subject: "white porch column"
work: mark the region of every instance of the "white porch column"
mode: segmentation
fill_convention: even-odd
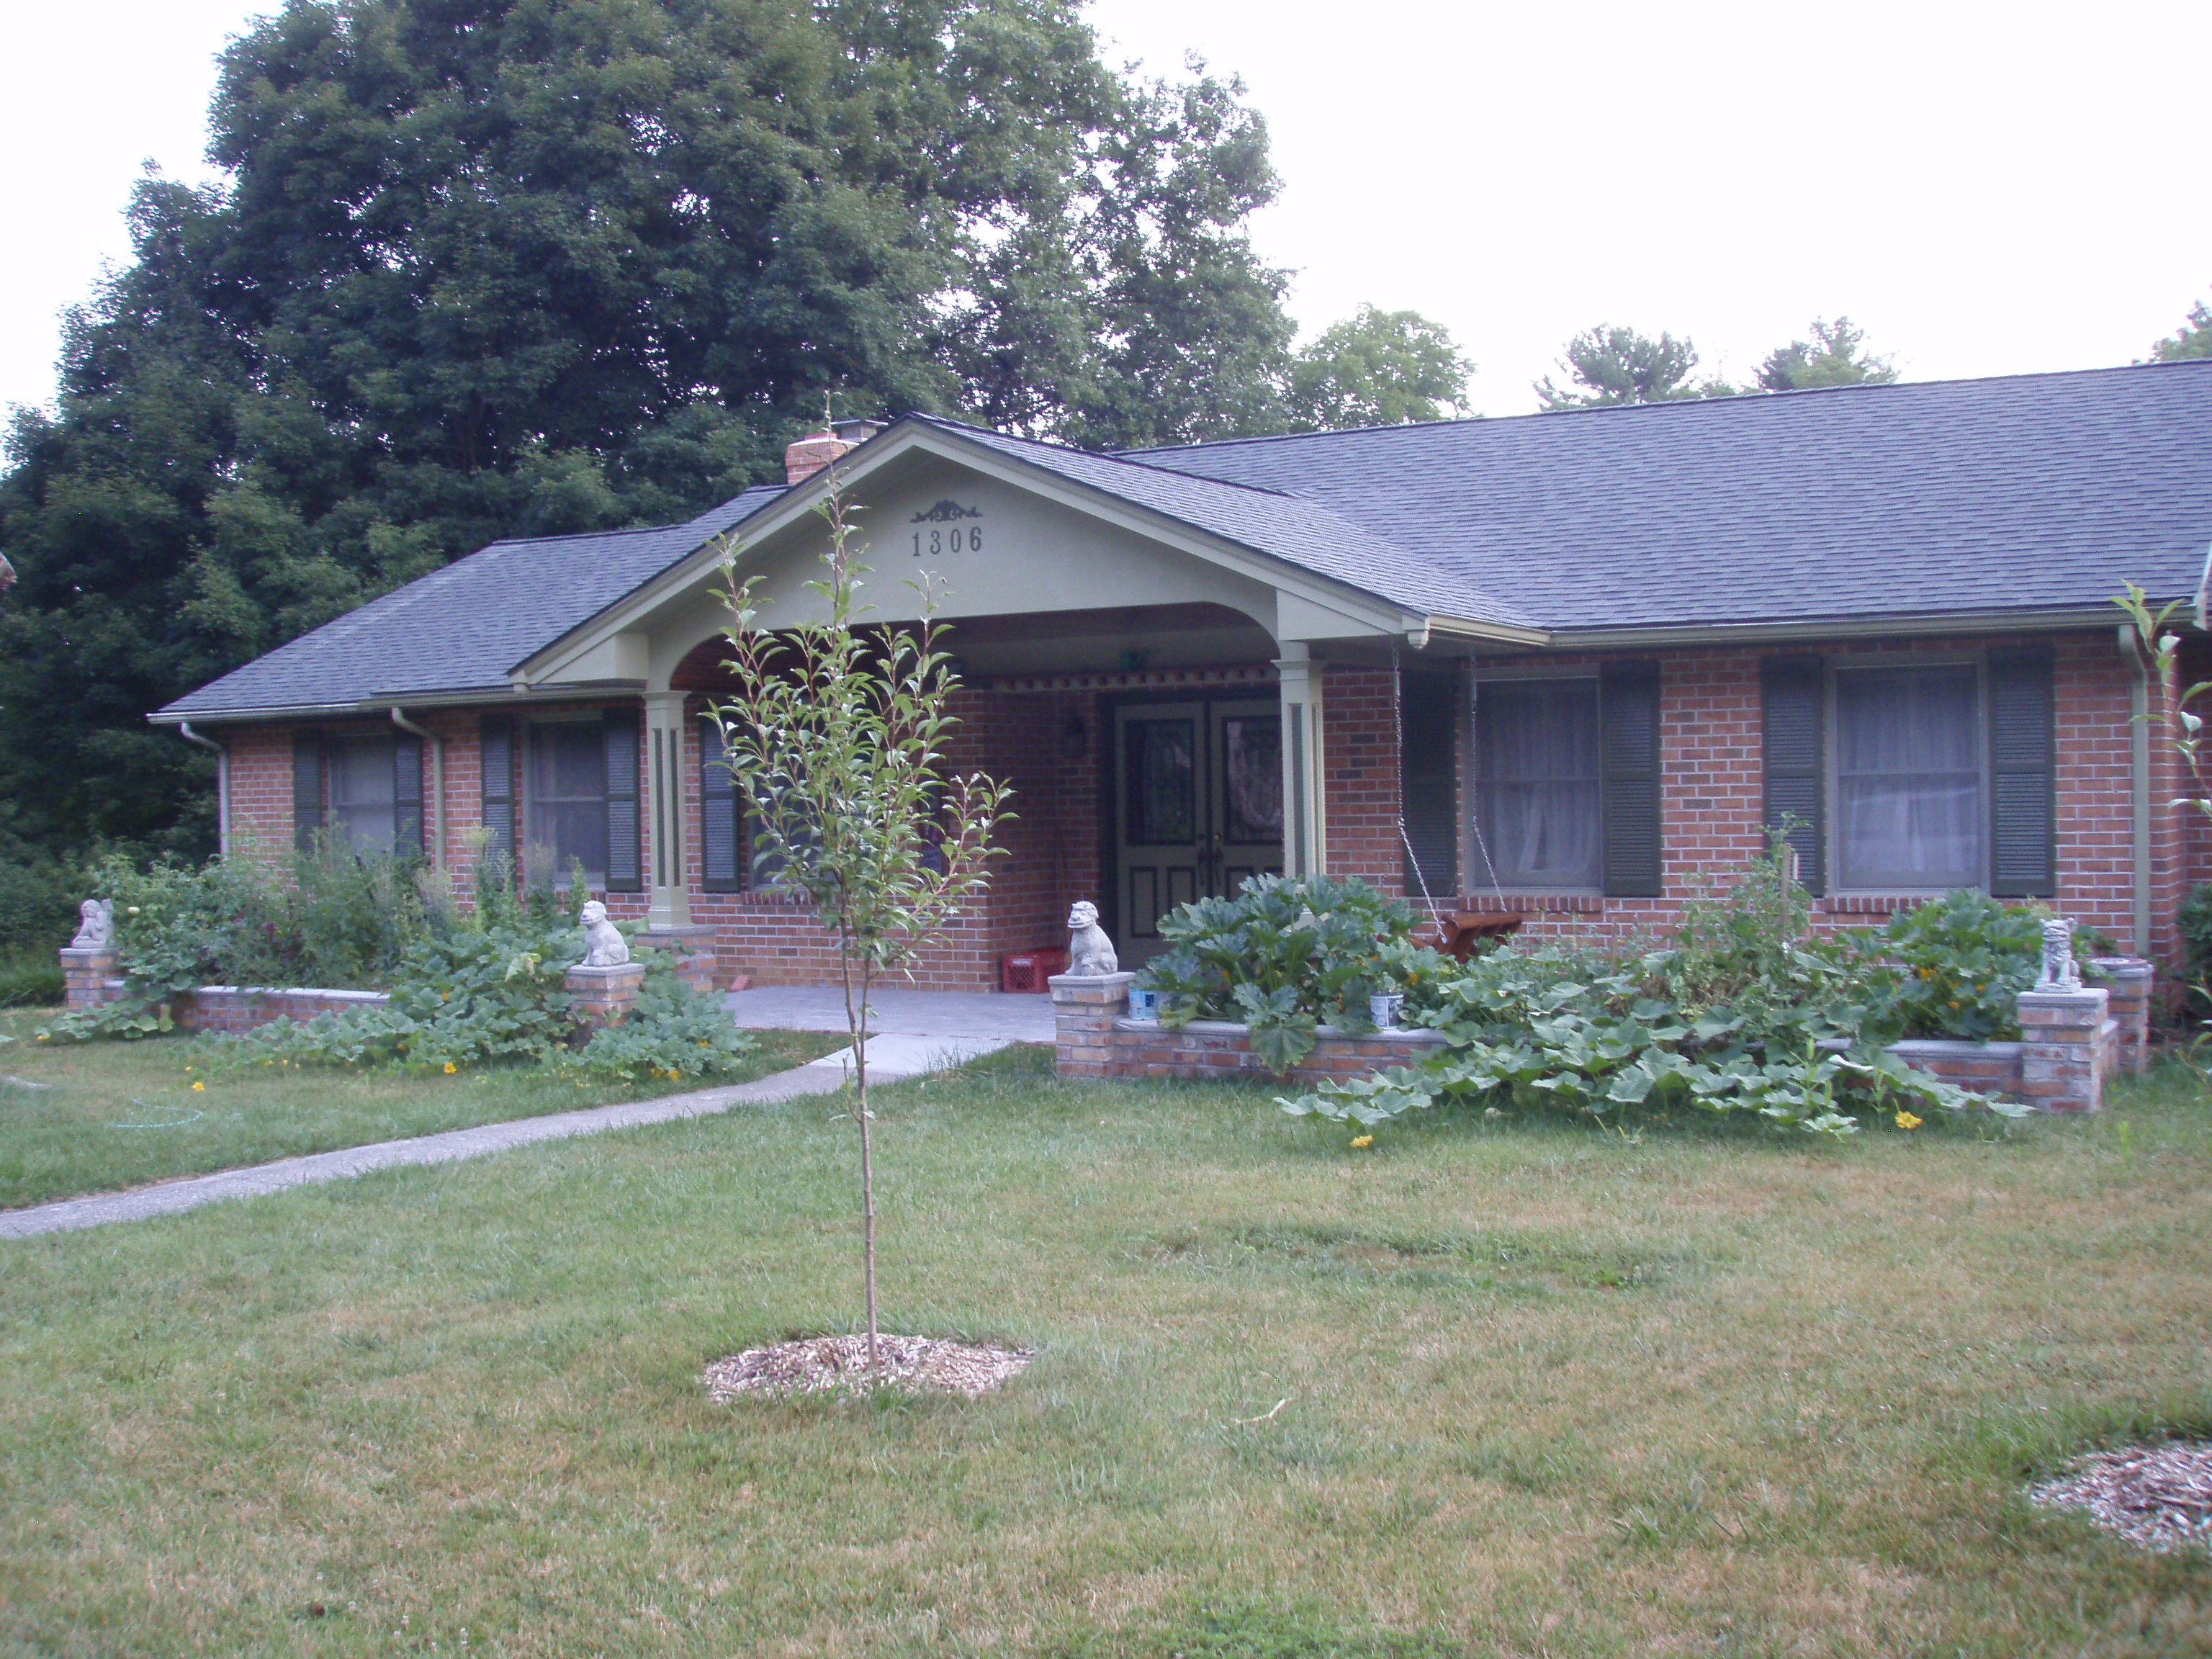
[[[690,924],[684,841],[684,693],[652,691],[645,695],[647,738],[645,815],[649,846],[647,927],[653,929],[684,927]]]
[[[1285,852],[1286,873],[1294,877],[1322,872],[1326,869],[1325,769],[1322,731],[1322,665],[1311,659],[1305,642],[1288,640],[1281,644],[1285,655],[1275,663],[1279,673],[1285,765]]]

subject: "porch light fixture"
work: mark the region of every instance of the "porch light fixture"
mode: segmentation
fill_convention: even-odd
[[[1062,730],[1060,739],[1060,747],[1063,758],[1071,762],[1082,760],[1088,750],[1088,732],[1081,714],[1071,709]]]

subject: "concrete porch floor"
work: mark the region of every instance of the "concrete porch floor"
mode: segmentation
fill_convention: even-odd
[[[925,992],[889,986],[874,991],[869,1047],[872,1078],[879,1065],[889,1072],[921,1072],[957,1064],[1016,1043],[1052,1044],[1056,1024],[1050,998],[1042,994]],[[842,1032],[847,1029],[843,993],[835,987],[763,987],[726,994],[724,1002],[740,1027]],[[817,1067],[849,1067],[849,1046],[812,1063]]]

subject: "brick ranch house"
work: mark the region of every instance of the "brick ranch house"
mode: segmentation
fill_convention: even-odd
[[[787,486],[757,488],[680,526],[497,543],[289,643],[153,714],[222,748],[222,819],[229,848],[279,849],[321,826],[435,860],[468,891],[467,828],[582,864],[613,914],[713,945],[723,969],[774,984],[827,978],[826,941],[807,912],[750,876],[744,825],[702,709],[726,684],[718,537],[735,538],[769,625],[811,615],[828,461],[863,509],[878,620],[913,617],[912,574],[939,577],[963,679],[957,763],[1011,779],[1018,811],[989,898],[926,962],[927,988],[994,988],[1003,954],[1058,942],[1071,900],[1096,898],[1128,966],[1151,955],[1164,909],[1269,868],[1354,874],[1439,909],[1522,917],[1528,932],[1631,933],[1663,927],[1697,876],[1739,866],[1786,812],[1823,927],[1871,921],[1948,887],[2043,898],[2132,950],[2173,960],[2175,907],[2212,860],[2167,749],[2136,716],[2162,703],[2109,600],[2131,578],[2160,598],[2197,595],[2212,536],[2212,361],[1958,382],[1907,384],[1245,441],[1121,454],[1087,453],[917,415],[793,445]]]

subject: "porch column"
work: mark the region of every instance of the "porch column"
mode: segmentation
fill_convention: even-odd
[[[1285,766],[1285,855],[1286,873],[1296,878],[1326,871],[1325,769],[1322,733],[1322,665],[1312,659],[1304,641],[1283,641],[1284,657],[1275,662],[1279,674]]]
[[[647,882],[648,896],[647,927],[654,930],[690,925],[683,830],[684,813],[684,693],[652,692],[645,695],[647,738],[645,814],[650,851]]]

